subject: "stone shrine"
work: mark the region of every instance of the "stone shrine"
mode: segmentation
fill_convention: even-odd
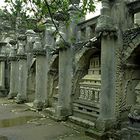
[[[80,86],[80,93],[78,98],[73,105],[74,106],[73,113],[75,117],[77,117],[82,118],[89,121],[95,121],[99,115],[99,100],[101,85],[101,73],[100,64],[100,60],[99,56],[95,56],[91,58],[90,61],[88,72],[88,74],[84,76],[81,80],[79,84]]]

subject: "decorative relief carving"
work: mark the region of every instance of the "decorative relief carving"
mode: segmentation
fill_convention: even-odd
[[[90,61],[90,66],[88,70],[88,74],[82,78],[82,82],[80,82],[80,92],[79,99],[82,100],[94,102],[99,102],[100,87],[101,85],[100,69],[100,66],[99,57],[93,57]]]
[[[133,28],[128,30],[124,32],[123,37],[123,60],[125,64],[126,62],[126,60],[130,57],[132,53],[140,43],[140,27],[136,28]]]

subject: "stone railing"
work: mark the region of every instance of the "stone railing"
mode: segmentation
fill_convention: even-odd
[[[100,89],[92,88],[88,87],[84,88],[86,87],[81,87],[80,90],[80,95],[79,99],[80,99],[84,100],[89,101],[99,102],[99,99]]]

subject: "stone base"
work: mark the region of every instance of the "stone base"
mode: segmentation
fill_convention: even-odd
[[[55,109],[52,107],[47,108],[43,109],[43,113],[44,112],[51,117],[53,117],[55,114]]]
[[[95,127],[98,131],[105,132],[111,129],[115,129],[119,126],[116,125],[118,125],[115,119],[102,119],[98,118],[95,124]]]
[[[16,97],[17,93],[9,93],[7,97],[9,99],[14,99],[12,98]]]
[[[6,97],[7,95],[7,90],[3,89],[1,89],[0,92],[0,97]]]
[[[115,119],[106,119],[106,120],[98,118],[96,122],[95,121],[95,125],[94,129],[90,128],[84,132],[86,133],[86,134],[93,137],[94,139],[99,140],[107,140],[109,139],[108,135],[109,137],[108,133],[109,135],[110,130],[114,129],[115,131],[117,128],[117,123]]]
[[[45,106],[45,102],[37,100],[35,100],[33,104],[33,105],[36,110],[41,111]]]
[[[68,116],[72,115],[71,114],[71,111],[61,106],[57,106],[56,109],[56,118],[58,121],[67,120]]]
[[[23,95],[17,95],[16,102],[18,104],[22,104],[27,102],[27,98],[22,96]]]

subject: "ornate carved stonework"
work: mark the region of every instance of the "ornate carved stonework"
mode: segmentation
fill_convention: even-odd
[[[91,121],[95,121],[99,115],[99,105],[100,99],[99,99],[101,84],[101,73],[100,64],[100,60],[99,56],[95,56],[91,58],[90,61],[88,72],[81,80],[77,80],[81,82],[79,82],[79,96],[75,100],[73,105],[73,109],[74,113],[73,116],[76,116],[85,120]],[[82,70],[81,72],[83,72]]]
[[[136,103],[140,105],[140,81],[135,88],[136,98]]]
[[[99,57],[93,57],[90,61],[90,65],[89,67],[88,74],[82,78],[82,81],[80,83],[80,94],[79,98],[80,100],[84,100],[94,102],[99,102],[100,87],[101,85],[101,73],[100,66]]]

